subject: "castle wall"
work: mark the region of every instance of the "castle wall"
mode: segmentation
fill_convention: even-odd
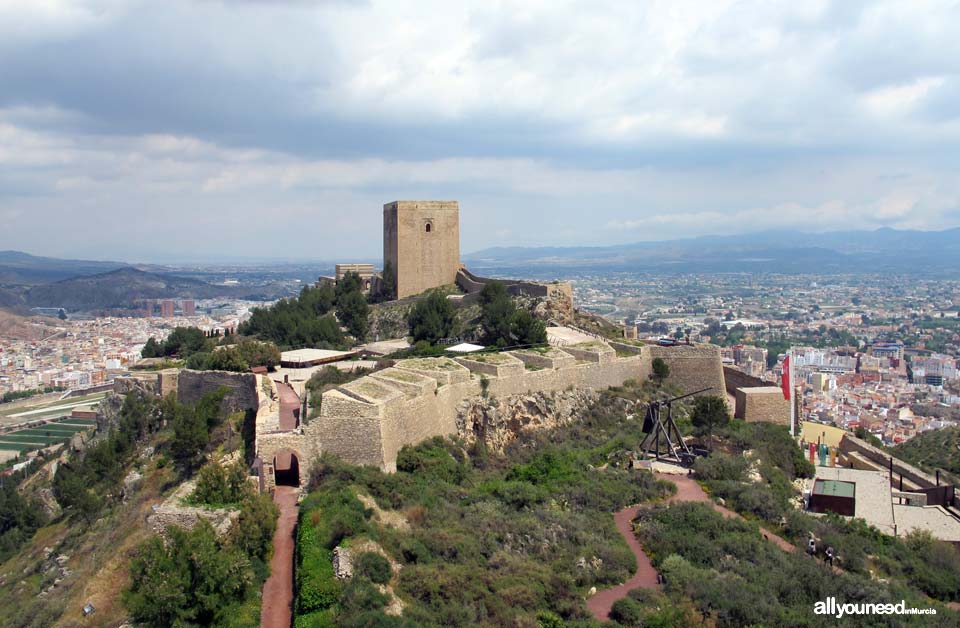
[[[455,283],[460,263],[459,236],[459,206],[457,201],[396,201],[384,205],[384,261],[391,263],[397,275],[397,299],[421,293],[432,288]]]
[[[727,392],[732,395],[736,395],[736,389],[741,388],[776,386],[777,382],[770,382],[750,375],[738,369],[727,366],[723,366],[723,370]]]
[[[320,415],[291,432],[279,432],[279,400],[268,379],[253,389],[270,386],[270,394],[259,394],[256,445],[264,488],[273,487],[273,460],[279,450],[288,449],[298,457],[302,482],[308,479],[312,464],[322,453],[329,452],[350,463],[374,466],[394,472],[397,454],[403,446],[415,444],[435,436],[457,435],[457,416],[464,401],[483,397],[501,398],[579,390],[602,390],[632,380],[642,381],[650,377],[654,347],[641,346],[631,355],[619,355],[605,342],[593,341],[572,347],[552,348],[539,353],[531,350],[462,358],[424,358],[399,361],[396,366],[367,376],[323,394]],[[718,350],[696,347],[670,348],[675,355],[666,357],[671,368],[670,380],[689,391],[713,384],[723,391],[723,376]]]
[[[685,393],[708,387],[711,387],[701,395],[718,396],[725,399],[726,389],[719,346],[707,344],[695,344],[691,345],[678,345],[666,347],[650,345],[644,347],[645,354],[650,356],[651,361],[656,358],[662,358],[667,364],[670,370],[669,383],[677,386]]]
[[[257,376],[251,373],[239,373],[223,371],[197,371],[185,369],[180,371],[177,384],[177,395],[179,403],[195,403],[208,393],[214,392],[224,386],[228,391],[221,404],[221,411],[227,413],[249,410],[257,410],[260,404],[257,388]]]
[[[761,387],[746,387],[737,389],[735,393],[735,417],[750,422],[770,422],[790,426],[790,402],[784,399],[782,390],[775,386],[763,386]]]

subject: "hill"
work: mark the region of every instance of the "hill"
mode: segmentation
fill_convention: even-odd
[[[930,470],[942,469],[960,478],[960,427],[949,427],[942,429],[925,432],[893,448],[892,452],[894,456],[919,467]]]
[[[638,270],[678,272],[893,272],[938,275],[960,264],[960,229],[930,232],[887,229],[873,231],[852,231],[821,233],[807,233],[796,231],[770,231],[730,236],[711,236],[665,241],[653,241],[611,246],[585,247],[500,247],[485,249],[463,257],[472,269],[518,270],[527,274],[554,273],[563,270],[584,270],[592,272]]]
[[[21,284],[32,285],[57,281],[73,277],[97,274],[112,271],[127,265],[120,262],[61,259],[31,255],[18,251],[0,251],[0,284]]]
[[[32,307],[62,307],[69,311],[112,310],[132,308],[138,300],[166,298],[212,298],[218,296],[236,296],[241,290],[237,287],[214,286],[199,280],[164,274],[150,273],[130,267],[126,267],[100,274],[77,277],[33,287],[26,292],[26,303]]]

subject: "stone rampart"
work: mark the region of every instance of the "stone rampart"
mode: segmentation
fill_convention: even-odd
[[[724,365],[723,370],[727,392],[731,395],[735,395],[738,388],[747,388],[777,386],[778,383],[761,379],[750,375],[738,369]]]
[[[302,478],[313,459],[326,451],[349,462],[395,470],[397,453],[404,445],[415,444],[433,436],[458,434],[458,420],[463,423],[464,401],[486,398],[503,399],[578,390],[600,390],[619,385],[630,379],[641,381],[650,377],[654,347],[637,347],[637,352],[617,351],[603,341],[595,340],[579,345],[535,351],[530,350],[469,356],[461,358],[424,358],[399,361],[394,367],[367,376],[323,394],[319,416],[294,432],[272,435],[258,431],[258,453],[264,465],[264,474],[275,451],[282,447],[297,453]],[[712,386],[708,394],[722,394],[724,387],[719,351],[716,347],[696,345],[670,348],[657,352],[671,367],[670,379],[686,392]],[[270,413],[264,413],[263,421],[269,421]]]
[[[179,374],[177,395],[179,403],[195,403],[208,394],[216,391],[222,387],[229,389],[221,405],[221,411],[228,413],[250,410],[257,410],[259,406],[257,375],[250,373],[238,373],[223,371],[205,371],[183,370]]]
[[[725,398],[726,389],[719,346],[707,344],[663,346],[649,345],[644,347],[645,353],[650,359],[661,358],[666,362],[670,370],[668,382],[677,386],[685,392],[691,392],[708,387],[711,388],[701,394]]]
[[[735,417],[750,422],[769,422],[790,426],[790,402],[784,399],[782,390],[775,386],[759,386],[757,387],[742,387],[735,390]]]

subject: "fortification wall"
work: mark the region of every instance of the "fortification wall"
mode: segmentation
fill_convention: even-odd
[[[523,296],[545,299],[552,305],[551,310],[557,312],[560,316],[555,317],[567,321],[574,312],[572,286],[569,282],[562,282],[558,281],[545,283],[526,281],[484,278],[473,274],[465,267],[461,266],[456,275],[456,283],[469,297],[475,295],[481,291],[484,285],[493,281],[498,281],[504,285],[508,293],[516,297]]]
[[[746,388],[776,386],[778,382],[772,382],[764,380],[760,378],[754,377],[735,368],[724,366],[723,371],[726,386],[726,390],[730,395],[735,395],[738,388]]]
[[[223,387],[229,390],[221,404],[221,411],[227,413],[249,410],[257,410],[259,406],[258,387],[257,376],[251,373],[238,373],[223,371],[205,371],[183,370],[179,373],[177,389],[177,395],[179,403],[194,403],[206,395]]]
[[[737,389],[735,395],[735,417],[750,422],[769,422],[790,426],[790,402],[784,399],[782,391],[778,386],[761,386],[759,387],[742,387]]]
[[[669,382],[679,387],[685,392],[692,392],[703,388],[710,387],[703,395],[707,395],[725,397],[726,388],[719,346],[707,344],[665,346],[645,345],[645,354],[650,356],[650,360],[660,357],[666,362],[670,370]]]
[[[652,347],[642,347],[634,355],[618,356],[612,347],[600,340],[561,349],[553,348],[537,356],[522,352],[468,357],[455,360],[447,358],[403,360],[392,368],[360,379],[323,394],[320,416],[302,428],[305,442],[299,446],[307,456],[330,452],[352,463],[376,466],[392,471],[396,469],[396,455],[404,445],[415,444],[433,436],[457,434],[458,410],[464,401],[482,396],[505,397],[579,389],[598,390],[620,385],[630,379],[641,381],[651,375]],[[671,367],[671,380],[687,392],[712,385],[709,395],[725,389],[718,349],[692,346],[680,348],[671,347],[663,356]]]

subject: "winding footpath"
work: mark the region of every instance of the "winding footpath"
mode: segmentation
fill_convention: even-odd
[[[261,628],[289,628],[292,624],[293,594],[294,532],[298,516],[298,488],[285,486],[276,486],[273,498],[280,511],[273,541],[274,547],[270,565],[270,575],[264,584],[262,592]]]
[[[632,522],[641,508],[638,504],[623,509],[613,515],[618,530],[635,556],[637,563],[637,570],[631,579],[620,585],[597,592],[587,600],[587,607],[598,621],[606,621],[614,603],[623,598],[632,590],[641,588],[646,589],[654,589],[659,588],[657,572],[637,539],[632,527]],[[714,510],[726,517],[743,518],[736,513],[713,502],[698,483],[690,477],[658,473],[654,473],[657,478],[674,483],[677,487],[677,493],[666,500],[666,503],[697,502],[710,504]],[[796,547],[781,537],[761,527],[761,535],[785,551],[792,552],[798,551]]]

